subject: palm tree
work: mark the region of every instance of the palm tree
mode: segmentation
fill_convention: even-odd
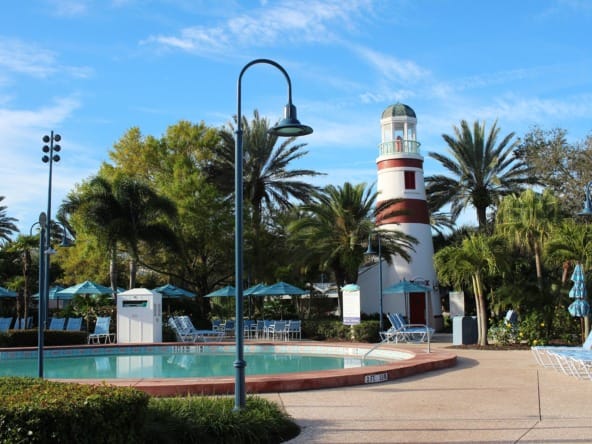
[[[498,236],[489,236],[483,233],[479,233],[470,235],[462,241],[460,245],[454,245],[443,248],[435,254],[434,261],[440,283],[444,285],[450,285],[460,289],[464,286],[471,286],[476,302],[478,326],[478,345],[487,345],[488,318],[485,291],[485,279],[493,274],[506,267],[507,254],[504,239]]]
[[[572,219],[565,219],[560,224],[556,225],[552,228],[548,242],[545,245],[545,252],[550,260],[557,265],[565,264],[568,262],[581,262],[586,270],[592,269],[592,225],[578,223]],[[567,268],[562,279],[564,284],[567,279]]]
[[[174,244],[175,238],[171,229],[167,222],[176,218],[176,208],[170,200],[160,196],[146,184],[140,180],[120,177],[111,182],[102,177],[98,176],[90,180],[78,195],[71,193],[60,209],[60,213],[67,215],[78,213],[87,229],[94,234],[110,253],[110,273],[111,287],[115,290],[117,286],[116,256],[118,243],[123,244],[130,257],[130,275],[129,288],[135,288],[137,264],[140,258],[140,242],[150,245],[166,243]]]
[[[364,259],[365,244],[369,236],[375,229],[374,221],[377,214],[386,217],[394,217],[401,214],[400,209],[385,213],[397,200],[387,200],[376,206],[377,194],[363,183],[354,185],[347,182],[341,187],[327,186],[315,195],[313,201],[300,207],[301,211],[293,222],[289,224],[288,229],[294,236],[294,241],[306,246],[310,260],[320,264],[322,269],[332,270],[339,288],[339,307],[342,308],[342,298],[341,287],[347,283],[356,283],[358,275],[358,270]],[[392,263],[392,256],[397,255],[408,261],[416,239],[400,231],[380,231],[383,257],[388,263]]]
[[[456,219],[464,208],[470,205],[476,209],[479,229],[485,229],[487,225],[487,209],[496,204],[500,197],[520,190],[524,184],[535,182],[529,175],[529,170],[525,163],[514,156],[517,141],[512,142],[514,132],[507,135],[496,145],[500,129],[495,121],[486,138],[485,133],[485,122],[481,125],[475,120],[472,132],[467,121],[461,120],[460,128],[454,127],[455,137],[443,134],[443,138],[448,145],[451,158],[439,153],[430,152],[429,156],[439,161],[448,173],[426,177],[426,192],[432,213],[449,204],[452,217]]]
[[[10,241],[10,238],[14,233],[19,231],[17,227],[14,223],[19,221],[15,218],[9,217],[6,214],[7,206],[0,206],[0,239],[2,243]],[[0,202],[4,200],[5,196],[0,196]]]
[[[280,144],[277,136],[269,133],[270,125],[268,118],[261,118],[256,109],[250,123],[244,115],[242,120],[243,140],[243,151],[244,197],[246,204],[246,225],[251,227],[253,232],[251,249],[255,263],[264,258],[259,248],[262,235],[264,214],[270,215],[277,211],[289,210],[299,202],[308,202],[317,188],[309,183],[299,180],[304,177],[314,177],[322,173],[306,169],[290,169],[290,165],[308,153],[303,149],[307,144],[294,144],[296,138],[281,138]],[[221,143],[215,147],[214,157],[205,169],[209,179],[215,183],[222,192],[231,195],[234,190],[235,139],[234,134],[237,119],[235,115],[234,123],[229,123],[220,132]],[[254,275],[258,274],[258,266],[255,266]]]
[[[540,293],[543,294],[543,280],[542,255],[545,241],[549,237],[552,226],[559,220],[559,206],[557,201],[549,190],[545,190],[542,194],[529,189],[518,195],[511,195],[504,197],[499,206],[496,216],[496,231],[506,236],[519,248],[532,253],[535,261],[538,288]]]

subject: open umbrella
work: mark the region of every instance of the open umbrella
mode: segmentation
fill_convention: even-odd
[[[0,286],[0,297],[15,298],[16,298],[17,294],[16,292],[10,290]]]
[[[575,283],[569,292],[569,297],[575,299],[573,303],[569,305],[568,310],[572,317],[580,317],[583,338],[587,337],[588,325],[588,315],[590,311],[590,307],[588,302],[585,299],[587,295],[586,289],[584,272],[582,266],[578,263],[574,268],[571,278],[571,280]]]
[[[71,295],[71,296],[75,295],[84,294],[91,295],[112,294],[113,290],[109,287],[104,286],[90,281],[85,281],[85,282],[78,284],[56,292],[56,296],[63,297],[61,296]]]
[[[204,296],[206,297],[234,297],[236,293],[236,291],[235,287],[228,285],[230,286],[223,287]]]
[[[407,299],[409,293],[425,293],[426,318],[426,322],[429,327],[428,304],[428,294],[431,290],[431,288],[423,285],[417,284],[413,282],[402,280],[402,281],[383,290],[383,294],[392,294],[399,293],[404,294]],[[406,301],[406,316],[409,316],[407,305],[408,305]]]
[[[196,294],[189,291],[175,286],[171,284],[165,284],[165,285],[152,289],[160,293],[161,293],[163,297],[168,298],[190,297],[194,297]]]
[[[252,295],[257,296],[267,296],[290,295],[300,295],[307,294],[307,291],[301,289],[290,284],[281,281],[253,292]]]
[[[260,283],[246,289],[243,291],[243,295],[249,296],[254,294],[254,293],[263,289],[267,286],[261,283]]]

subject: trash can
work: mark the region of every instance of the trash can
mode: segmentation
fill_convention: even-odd
[[[478,336],[477,318],[474,316],[457,316],[453,318],[453,345],[477,344]]]
[[[160,293],[144,288],[136,288],[119,293],[117,297],[117,343],[149,343],[162,342],[162,297]]]

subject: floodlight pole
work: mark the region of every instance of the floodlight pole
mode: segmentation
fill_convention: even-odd
[[[44,334],[46,311],[45,288],[45,262],[46,258],[45,249],[46,223],[47,219],[46,214],[42,212],[39,217],[38,221],[40,228],[39,251],[39,302],[38,325],[38,378],[44,378]],[[26,319],[23,320],[26,324]]]
[[[377,256],[378,254],[379,280],[379,330],[380,332],[384,331],[383,324],[383,287],[382,264],[381,239],[381,234],[377,231],[369,234],[368,241],[368,246],[367,250],[364,254],[375,254],[371,246],[371,239],[372,235],[376,235],[378,246]]]
[[[270,129],[269,133],[279,136],[288,137],[294,137],[313,133],[312,128],[302,124],[297,120],[295,107],[292,103],[292,91],[290,77],[284,68],[275,61],[267,59],[255,59],[244,66],[240,72],[237,84],[237,120],[235,150],[235,288],[235,326],[236,354],[234,363],[235,371],[235,399],[234,410],[240,410],[246,406],[246,393],[245,372],[246,362],[244,358],[244,330],[243,307],[243,159],[243,141],[241,99],[242,89],[241,84],[243,76],[247,69],[256,64],[269,64],[281,71],[287,81],[288,89],[288,103],[284,109],[284,117],[277,125]]]

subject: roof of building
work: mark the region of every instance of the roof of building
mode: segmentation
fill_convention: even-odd
[[[382,118],[395,117],[409,117],[416,118],[416,115],[413,109],[407,105],[400,103],[396,103],[391,105],[384,110],[382,114]]]

